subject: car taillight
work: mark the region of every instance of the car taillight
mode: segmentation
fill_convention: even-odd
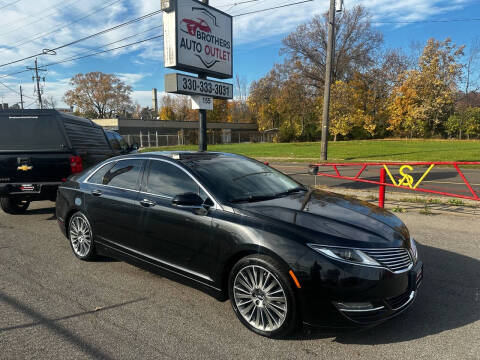
[[[83,170],[82,158],[79,156],[71,156],[70,159],[71,173],[74,174],[82,172]]]

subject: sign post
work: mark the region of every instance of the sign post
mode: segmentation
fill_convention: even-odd
[[[162,0],[164,32],[164,55],[165,67],[198,74],[198,78],[180,74],[167,74],[165,78],[165,91],[170,92],[200,97],[192,98],[195,108],[199,108],[199,151],[207,151],[206,125],[207,121],[206,108],[213,108],[213,98],[226,99],[233,99],[233,87],[229,84],[208,80],[207,76],[223,79],[233,78],[232,23],[232,16],[208,5],[208,0]]]

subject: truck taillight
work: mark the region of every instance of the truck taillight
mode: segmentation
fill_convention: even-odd
[[[82,172],[83,170],[82,158],[79,156],[71,156],[70,159],[71,173],[74,174]]]

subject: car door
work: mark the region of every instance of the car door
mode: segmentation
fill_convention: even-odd
[[[140,238],[139,227],[143,209],[138,201],[139,189],[145,160],[139,159],[125,159],[106,165],[95,173],[87,180],[88,186],[86,201],[87,212],[93,224],[94,233],[99,240],[112,246],[124,248],[128,250],[138,250],[138,243]]]
[[[213,257],[212,238],[212,219],[208,210],[197,210],[179,207],[172,204],[173,197],[177,195],[192,192],[199,194],[205,201],[208,197],[198,184],[185,170],[171,162],[160,160],[150,160],[147,170],[139,200],[144,203],[144,216],[142,245],[145,251],[163,263],[182,269],[200,276],[208,274]]]

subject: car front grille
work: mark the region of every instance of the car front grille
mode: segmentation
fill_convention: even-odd
[[[394,272],[400,272],[408,269],[412,265],[412,261],[410,256],[407,250],[403,248],[390,248],[388,249],[363,249],[361,250],[367,254],[378,262]]]

